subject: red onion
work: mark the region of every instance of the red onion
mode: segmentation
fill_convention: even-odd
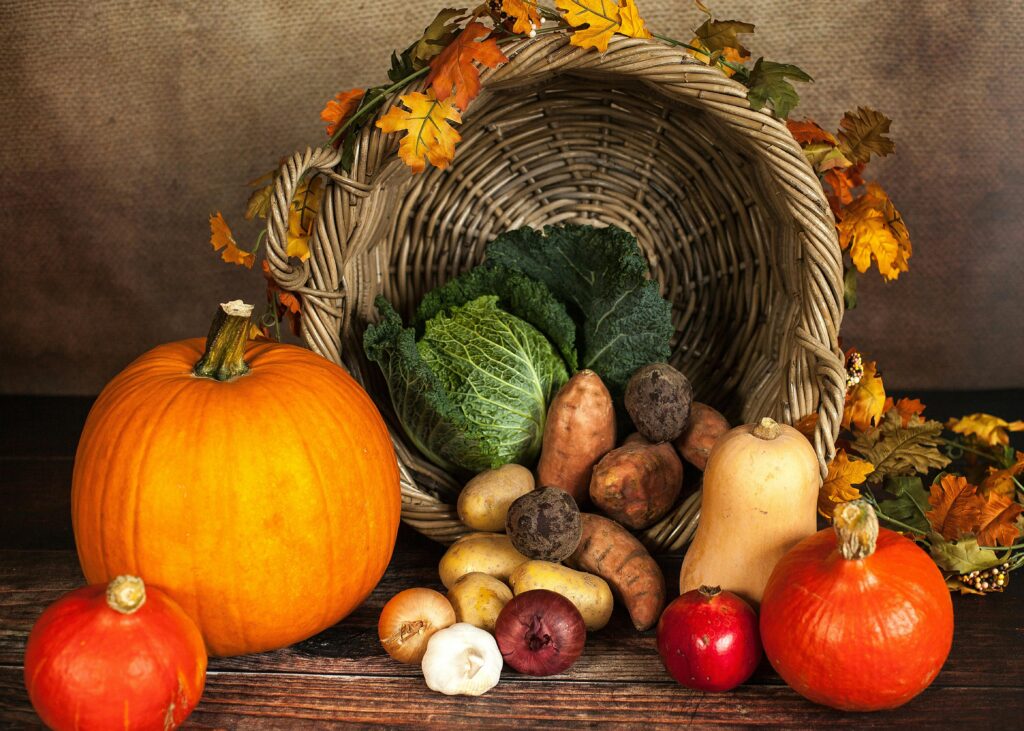
[[[505,662],[514,669],[527,675],[546,676],[558,674],[569,668],[582,653],[586,637],[586,628],[581,614],[572,602],[555,592],[543,589],[525,591],[508,602],[499,615],[495,627],[495,636]]]

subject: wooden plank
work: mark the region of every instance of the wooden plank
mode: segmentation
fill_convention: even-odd
[[[765,725],[807,728],[834,726],[869,728],[947,728],[956,719],[967,719],[967,727],[1015,728],[1019,723],[1019,689],[993,687],[963,688],[932,688],[900,709],[872,714],[841,713],[806,701],[784,686],[745,686],[726,694],[704,694],[671,683],[571,682],[552,680],[529,682],[508,678],[482,697],[449,697],[431,692],[421,681],[388,677],[277,674],[267,675],[215,671],[208,675],[204,696],[184,728],[283,729],[338,723],[385,726],[392,728],[456,727],[467,728],[560,728],[586,726],[665,728],[681,725]],[[24,727],[39,723],[28,703],[19,669],[0,667],[0,720]]]
[[[211,660],[211,669],[251,673],[293,673],[419,677],[418,667],[395,663],[382,652],[376,634],[376,622],[381,608],[391,595],[411,586],[440,586],[436,577],[436,559],[440,548],[428,542],[432,555],[420,550],[400,549],[381,583],[366,602],[345,621],[305,641],[275,652]],[[1024,654],[1024,581],[1016,580],[1006,594],[986,597],[954,597],[956,629],[952,654],[935,682],[943,687],[988,685],[1024,689],[1024,663],[1015,661]],[[0,551],[0,665],[19,666],[28,632],[41,611],[63,593],[80,585],[82,579],[74,553],[55,551]],[[595,681],[661,682],[668,679],[656,651],[654,632],[636,633],[619,607],[607,629],[590,635],[584,655],[562,678],[571,681]],[[782,682],[765,663],[750,681],[754,684],[777,685]]]

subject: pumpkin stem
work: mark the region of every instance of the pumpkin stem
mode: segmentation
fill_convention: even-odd
[[[107,587],[106,597],[109,608],[126,615],[131,614],[138,610],[146,601],[145,585],[141,579],[130,575],[121,575],[112,580]]]
[[[245,374],[250,370],[244,359],[245,346],[249,336],[249,321],[254,307],[237,299],[220,305],[212,324],[207,338],[205,351],[193,369],[194,375],[222,381],[228,381]]]
[[[776,421],[769,417],[765,417],[752,429],[751,433],[757,438],[765,440],[773,440],[780,436],[781,432],[781,427]]]
[[[833,526],[837,536],[837,546],[844,559],[855,560],[866,558],[874,553],[879,529],[878,520],[874,510],[867,501],[860,499],[839,504],[835,509],[833,515]]]

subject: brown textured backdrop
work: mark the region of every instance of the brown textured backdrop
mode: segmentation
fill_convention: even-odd
[[[283,154],[323,139],[317,112],[336,90],[381,81],[391,49],[405,47],[439,7],[439,0],[263,2],[0,2],[0,220],[2,277],[0,392],[94,393],[131,358],[157,342],[205,333],[214,303],[239,296],[260,298],[259,276],[220,263],[208,246],[207,215],[217,209],[239,222],[249,180],[273,166]],[[755,22],[754,54],[798,64],[819,80],[804,89],[801,112],[832,128],[845,108],[866,103],[892,115],[898,155],[872,167],[909,223],[915,250],[910,273],[888,286],[875,272],[861,279],[862,307],[846,316],[843,338],[883,364],[888,384],[905,388],[1024,387],[1024,328],[1019,317],[1024,246],[1024,74],[1020,74],[1024,4],[1017,2],[855,1],[717,0],[717,14]],[[683,39],[700,20],[688,0],[638,0],[651,27]]]

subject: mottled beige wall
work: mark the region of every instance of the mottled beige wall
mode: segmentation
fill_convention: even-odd
[[[0,2],[0,218],[2,278],[0,392],[93,393],[133,356],[157,342],[205,332],[212,303],[231,297],[260,297],[259,277],[220,264],[207,245],[207,214],[218,208],[238,220],[246,194],[244,182],[270,168],[281,155],[323,138],[318,114],[324,100],[340,89],[381,80],[391,48],[405,46],[439,6],[434,0],[178,3]],[[754,52],[800,65],[819,80],[805,91],[801,110],[831,126],[845,109],[862,102],[891,114],[899,154],[875,169],[908,221],[916,247],[910,274],[891,286],[870,275],[862,286],[863,307],[847,317],[844,338],[882,361],[888,383],[906,387],[1024,386],[1024,328],[1020,321],[1024,212],[1024,75],[1021,70],[1024,5],[1018,2],[718,1],[718,14],[757,23]],[[700,19],[685,0],[638,0],[651,27],[683,38]]]

